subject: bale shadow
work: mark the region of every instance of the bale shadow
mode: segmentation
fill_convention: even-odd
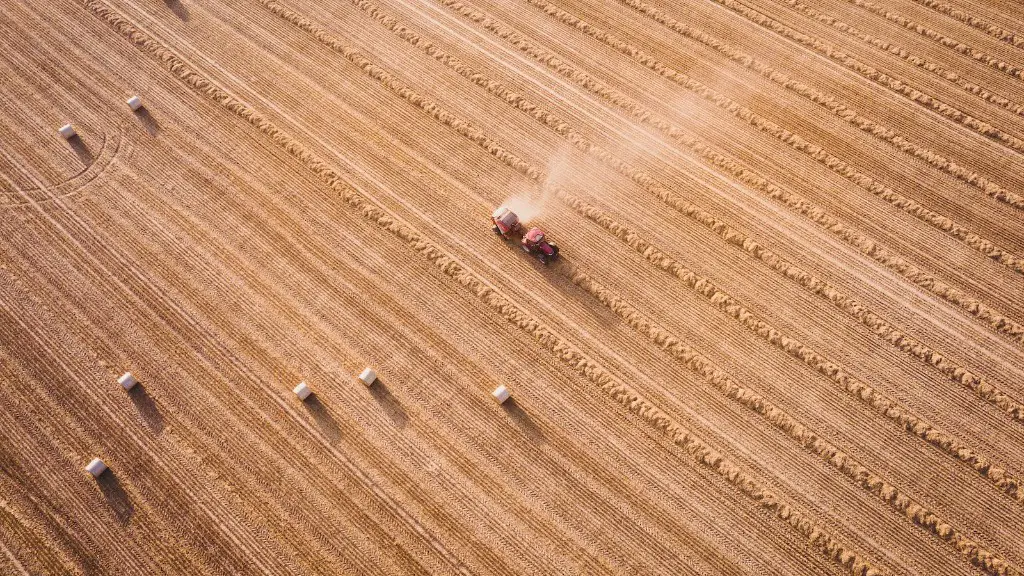
[[[534,419],[526,412],[522,408],[514,398],[510,398],[500,405],[513,421],[530,440],[537,444],[545,444],[547,441],[544,433]]]
[[[150,136],[156,136],[160,129],[159,124],[145,106],[143,106],[133,112],[136,117],[141,123]]]
[[[165,426],[164,419],[155,402],[145,389],[144,385],[140,382],[135,385],[132,389],[128,391],[128,395],[146,424],[157,434],[161,434]]]
[[[78,134],[76,134],[67,140],[70,146],[83,164],[87,167],[93,163],[94,156],[87,145]]]
[[[342,435],[341,427],[333,416],[315,393],[313,393],[302,403],[313,417],[321,431],[328,439],[329,443],[334,444],[340,442]]]
[[[407,425],[408,421],[408,415],[397,399],[390,392],[382,380],[378,377],[374,383],[370,388],[370,392],[373,397],[384,410],[395,426],[401,429]]]
[[[134,513],[134,506],[129,496],[121,484],[118,478],[111,470],[107,470],[97,478],[97,483],[108,505],[114,513],[119,523],[123,526],[127,525],[130,521]]]
[[[180,0],[164,0],[165,5],[181,20],[185,22],[189,21],[190,17],[189,11],[185,7]]]

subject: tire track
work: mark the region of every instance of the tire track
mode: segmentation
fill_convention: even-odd
[[[359,479],[369,491],[391,510],[395,517],[402,519],[432,547],[450,562],[456,570],[464,570],[447,549],[439,541],[432,539],[417,521],[391,499],[364,473],[339,451],[332,448],[332,452],[339,461],[348,467],[355,477]],[[102,3],[88,0],[79,3],[129,40],[143,34],[134,29],[130,22]],[[162,293],[160,297],[168,307],[188,325],[197,331],[197,335],[206,337],[211,350],[217,350],[244,373],[251,376],[244,366],[239,366],[237,362],[232,362],[230,354],[226,353],[221,343],[203,331],[191,317]],[[111,252],[104,242],[96,242],[97,252],[102,253],[106,250],[110,257],[139,279],[146,277],[122,258]],[[85,230],[89,230],[69,210],[66,214]],[[117,277],[108,274],[112,279]],[[63,229],[58,223],[58,228]]]
[[[993,91],[968,80],[960,74],[944,67],[943,65],[911,53],[902,47],[868,33],[816,9],[800,0],[774,0],[779,3],[786,5],[817,21],[841,31],[846,34],[897,57],[912,65],[928,71],[957,86],[969,93],[1024,118],[1024,107]]]
[[[823,149],[737,105],[723,97],[703,91],[700,95],[771,136],[815,160],[842,177],[905,212],[951,236],[1020,274],[1024,274],[1024,259],[980,236],[946,216],[933,212],[915,201],[898,194],[891,188],[876,181]],[[608,89],[585,73],[574,68],[549,51],[535,46],[521,35],[482,12],[474,9],[461,0],[438,0],[441,4],[482,27],[553,70],[597,95],[602,99],[628,111],[635,118],[647,118],[651,113],[634,105],[620,93]]]
[[[922,505],[833,445],[752,390],[745,388],[699,353],[587,274],[578,270],[572,272],[572,281],[588,292],[616,313],[632,328],[735,402],[756,413],[774,427],[839,471],[857,485],[903,515],[914,524],[954,547],[976,567],[995,576],[1019,575],[1019,569],[950,525]]]
[[[935,0],[912,0],[919,4],[979,30],[1004,42],[1020,48],[1024,48],[1024,38],[1016,33],[1005,29],[964,11],[959,10],[948,4]]]
[[[827,109],[837,117],[862,131],[890,144],[895,148],[983,192],[994,199],[1024,211],[1024,198],[974,172],[960,166],[942,155],[914,144],[893,130],[861,116],[851,109],[807,86],[796,82],[748,56],[740,54],[736,56],[754,70],[758,66],[763,67],[762,75]],[[713,103],[802,151],[810,148],[824,153],[823,147],[810,143],[801,137],[760,116],[700,82],[654,58],[636,46],[628,43],[605,31],[600,29],[544,0],[525,0],[530,4],[554,19],[605,44],[651,70]],[[1019,151],[1024,150],[1024,143],[1018,140],[1011,148]],[[825,153],[832,163],[830,154]]]
[[[260,430],[270,427],[278,432],[277,438],[285,438],[289,437],[275,424],[276,418],[272,418],[250,401],[239,403],[238,398],[247,399],[244,391],[240,391],[229,384],[226,388],[235,390],[236,394],[209,395],[212,390],[220,390],[220,387],[203,388],[202,394],[207,395],[203,401],[197,400],[197,404],[182,411],[192,418],[186,418],[192,426],[203,430],[207,435],[204,440],[195,440],[198,436],[190,431],[191,441],[197,446],[209,445],[209,438],[214,438],[214,444],[217,448],[203,452],[205,465],[212,465],[223,474],[230,472],[229,477],[235,480],[244,479],[248,482],[245,489],[254,491],[258,498],[261,491],[272,494],[259,502],[263,507],[263,519],[272,509],[278,526],[287,526],[290,513],[302,511],[306,498],[319,504],[319,513],[330,509],[323,499],[307,493],[298,503],[290,502],[286,496],[283,500],[286,504],[290,503],[291,507],[287,512],[283,510],[273,489],[274,482],[267,483],[262,467],[254,468],[243,463],[238,466],[249,473],[249,477],[239,476],[239,467],[225,466],[219,447],[232,445],[232,458],[237,459],[239,455],[244,455],[250,462],[260,462],[268,452],[285,455],[286,463],[282,463],[282,468],[288,470],[304,470],[311,473],[304,475],[304,479],[317,488],[321,494],[329,495],[333,502],[345,502],[350,500],[350,496],[336,487],[335,479],[326,476],[308,461],[294,461],[309,451],[286,441],[283,447],[280,442],[274,443],[271,435],[269,440],[263,437],[258,438],[263,442],[264,449],[256,451],[248,445],[241,446],[230,442],[231,434],[224,436],[225,432],[246,428]],[[210,409],[231,415],[229,420],[222,423],[232,422],[236,424],[221,428],[210,429],[202,425],[202,419],[193,415],[203,413]],[[314,526],[306,531],[308,535],[319,540],[322,565],[326,565],[330,553],[324,551],[337,549],[336,544],[325,545],[326,540]],[[385,542],[394,537],[379,526],[371,519],[368,524],[359,521],[361,512],[357,509],[354,513],[360,530],[368,530],[379,537],[386,534]],[[285,531],[283,540],[294,540],[293,544],[301,548],[302,536],[296,536],[294,532]],[[195,359],[186,354],[186,359],[176,358],[171,361],[176,364],[194,365]],[[101,342],[109,348],[105,351],[106,357],[117,356],[116,347],[113,347],[103,338]],[[216,370],[204,371],[200,368],[197,372],[202,371],[203,377],[212,380],[219,380]],[[172,332],[185,334],[185,330],[177,325],[171,324],[167,326]],[[264,418],[253,421],[251,414],[261,414]],[[250,419],[247,425],[237,425],[239,420]],[[205,354],[197,350],[197,355],[205,361]],[[209,408],[209,399],[218,408]],[[102,330],[97,329],[90,334],[101,334]],[[330,518],[332,523],[344,518]],[[369,566],[364,566],[362,570],[369,571]],[[82,304],[77,302],[77,307],[82,308]],[[416,565],[410,562],[407,567]],[[206,363],[212,369],[212,364]],[[241,418],[234,418],[238,414]]]
[[[942,34],[873,2],[862,0],[846,0],[849,2],[871,13],[884,18],[956,52],[1019,80],[1024,80],[1024,70],[1016,66],[1005,62],[978,49]]]
[[[136,28],[118,12],[98,0],[84,0],[84,6],[137,47],[158,59],[166,69],[198,93],[211,99],[248,122],[308,168],[334,190],[350,206],[364,217],[392,234],[511,323],[525,331],[547,350],[595,384],[620,404],[667,436],[698,463],[708,468],[736,487],[760,507],[785,523],[806,538],[809,546],[854,574],[881,574],[861,556],[822,530],[804,514],[783,503],[773,494],[764,490],[750,476],[608,372],[578,349],[553,332],[423,235],[345,184],[342,177],[303,146],[265,119],[257,112],[200,76],[167,48],[158,44]]]
[[[647,176],[629,167],[600,148],[597,156],[670,206],[716,233],[727,242],[744,250],[788,278],[799,283],[855,317],[889,343],[934,367],[981,398],[998,406],[1017,420],[1024,421],[1024,405],[966,369],[948,360],[942,355],[893,327],[852,298],[843,294],[830,285],[795,266],[700,208],[682,199]],[[544,171],[510,152],[467,123],[459,119],[400,83],[341,42],[327,35],[325,31],[303,17],[285,8],[276,0],[258,0],[271,10],[299,26],[336,50],[348,50],[358,62],[363,62],[374,76],[399,96],[427,111],[436,119],[468,138],[505,164],[537,182],[543,182],[546,178]]]
[[[101,176],[115,160],[120,152],[122,138],[119,128],[108,133],[103,133],[103,143],[95,161],[84,169],[67,180],[43,189],[38,187],[30,188],[19,187],[21,192],[28,194],[35,192],[44,192],[48,196],[34,200],[40,204],[45,204],[53,201],[52,197],[67,198],[77,195],[89,184]],[[29,202],[23,199],[16,198],[17,191],[14,195],[10,195],[6,202],[0,200],[0,209],[26,206]],[[70,190],[63,190],[70,187]]]
[[[100,242],[96,247],[96,252],[101,253],[105,250],[107,250],[107,246],[106,243]],[[294,452],[290,450],[283,453],[289,453]],[[131,227],[131,223],[128,223],[127,226]],[[139,273],[135,270],[136,274]],[[134,267],[131,268],[134,270]],[[158,315],[160,315],[159,313],[158,311]],[[165,299],[166,302],[166,298]]]
[[[269,508],[273,508],[277,505],[276,504],[273,500],[264,500],[262,504],[268,508],[269,510]],[[128,229],[132,228],[135,224],[135,222],[129,222],[123,225],[127,228],[124,229]],[[290,449],[288,450],[281,452],[287,454],[295,453],[295,450]],[[279,519],[285,518],[287,516],[284,514],[280,514],[280,512],[277,516],[278,520]],[[266,482],[263,482],[263,489],[266,489]],[[258,479],[257,480],[257,484],[259,484],[260,483]],[[257,457],[258,458],[254,458],[254,460],[259,458]],[[201,409],[200,412],[202,412]],[[209,463],[209,461],[206,462]],[[210,454],[209,452],[208,455]]]
[[[900,428],[974,469],[977,473],[1018,502],[1024,502],[1024,483],[962,443],[952,435],[906,409],[898,403],[847,372],[843,368],[793,337],[785,335],[776,328],[754,314],[733,297],[719,288],[711,279],[697,274],[598,208],[562,189],[558,189],[554,192],[568,205],[579,213],[607,230],[644,257],[648,262],[680,280],[689,288],[707,300],[711,304],[760,338],[829,379],[857,401],[890,420]]]

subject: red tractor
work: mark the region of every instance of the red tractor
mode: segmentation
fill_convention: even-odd
[[[520,243],[523,250],[530,254],[535,255],[541,262],[546,264],[558,258],[559,247],[553,242],[548,241],[544,233],[540,228],[534,227],[523,233],[523,228],[517,215],[506,207],[502,206],[495,210],[491,218],[493,231],[498,235],[506,239],[512,239],[521,235]]]

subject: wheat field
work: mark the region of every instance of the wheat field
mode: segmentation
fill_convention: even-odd
[[[0,574],[499,574],[1018,575],[1024,567],[1024,5],[1010,0],[242,0],[10,0],[0,10]],[[561,246],[561,258],[545,265],[491,232],[489,215],[508,204]],[[94,456],[110,468],[94,479],[84,468]],[[302,402],[291,390],[302,380],[315,394]],[[367,366],[380,377],[369,387],[355,377]],[[141,383],[127,391],[117,381],[127,371]],[[500,384],[512,392],[502,405],[490,396]],[[69,122],[78,134],[67,141],[57,132]]]

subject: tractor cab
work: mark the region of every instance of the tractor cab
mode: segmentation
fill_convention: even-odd
[[[529,230],[523,237],[521,243],[523,250],[538,257],[544,264],[557,258],[559,250],[558,246],[554,243],[547,240],[545,234],[540,228],[534,227]]]

